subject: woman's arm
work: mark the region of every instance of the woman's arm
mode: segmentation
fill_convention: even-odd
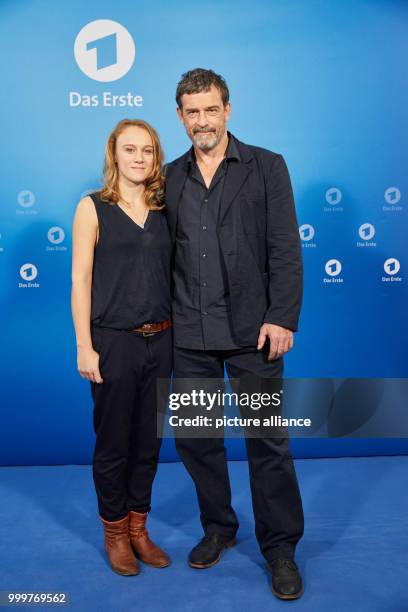
[[[72,287],[71,300],[73,318],[76,336],[78,370],[82,377],[97,383],[103,382],[99,370],[99,354],[93,349],[90,329],[92,273],[94,253],[94,248],[97,240],[98,230],[98,221],[94,205],[91,199],[88,195],[79,202],[75,215],[73,225]]]

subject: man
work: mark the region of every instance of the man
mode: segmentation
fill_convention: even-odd
[[[248,375],[264,378],[281,377],[283,369],[283,355],[292,348],[301,304],[302,268],[298,229],[290,180],[282,155],[242,143],[225,129],[231,113],[228,88],[223,78],[210,70],[194,69],[183,75],[176,92],[177,112],[193,145],[187,153],[166,167],[166,201],[169,226],[175,246],[173,271],[174,371],[174,378],[223,378],[225,364],[229,376],[240,379]],[[252,438],[246,437],[256,535],[262,552],[272,572],[272,591],[280,599],[295,599],[303,593],[302,581],[294,557],[296,544],[303,535],[303,511],[298,485],[287,438]],[[224,440],[217,438],[176,438],[177,449],[196,487],[205,536],[190,553],[189,564],[195,568],[208,568],[219,561],[222,550],[234,544],[239,522],[232,507]]]

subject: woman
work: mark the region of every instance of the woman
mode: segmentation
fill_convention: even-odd
[[[103,189],[84,198],[78,203],[73,226],[72,309],[76,335],[78,369],[82,377],[90,380],[94,405],[94,425],[96,441],[93,463],[93,474],[100,516],[104,529],[105,547],[112,569],[121,575],[136,575],[140,569],[135,555],[153,567],[167,567],[170,562],[168,555],[150,540],[145,525],[150,506],[152,484],[156,472],[161,440],[157,434],[156,378],[170,378],[171,369],[172,339],[170,301],[170,241],[166,220],[162,211],[164,178],[161,173],[163,157],[159,139],[154,129],[145,121],[125,119],[119,123],[108,138],[105,154]]]

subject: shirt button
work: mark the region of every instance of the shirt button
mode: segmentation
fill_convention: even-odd
[[[202,258],[206,258],[206,253],[203,253],[202,256]]]
[[[203,225],[202,228],[205,232],[207,230],[207,226],[205,225]]]
[[[208,203],[208,199],[204,199],[204,203]]]
[[[205,281],[202,282],[202,287],[207,287],[207,282]]]
[[[202,313],[204,316],[208,315],[208,312],[207,311],[203,311]]]

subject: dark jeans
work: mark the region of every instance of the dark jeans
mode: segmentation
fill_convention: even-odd
[[[100,514],[105,520],[114,521],[123,518],[129,511],[146,512],[150,510],[152,484],[155,476],[161,443],[161,439],[157,434],[157,405],[156,378],[170,378],[172,363],[172,331],[171,327],[146,338],[134,332],[104,328],[92,328],[93,346],[100,355],[100,370],[103,380],[101,384],[91,383],[92,395],[94,402],[94,427],[96,439],[93,461],[93,474]]]
[[[296,545],[303,535],[304,523],[302,504],[296,475],[291,455],[288,438],[245,438],[246,443],[256,535],[262,552],[267,561],[280,557],[293,557]],[[224,440],[220,438],[176,438],[176,446],[184,464],[195,484],[199,502],[201,523],[206,534],[218,533],[231,539],[238,530],[238,521],[231,504],[231,493]],[[174,347],[174,378],[214,378],[223,379],[225,363],[229,377],[240,379],[245,377],[278,378],[283,375],[283,359],[267,361],[267,350],[257,352],[256,347],[225,351],[200,351]]]

